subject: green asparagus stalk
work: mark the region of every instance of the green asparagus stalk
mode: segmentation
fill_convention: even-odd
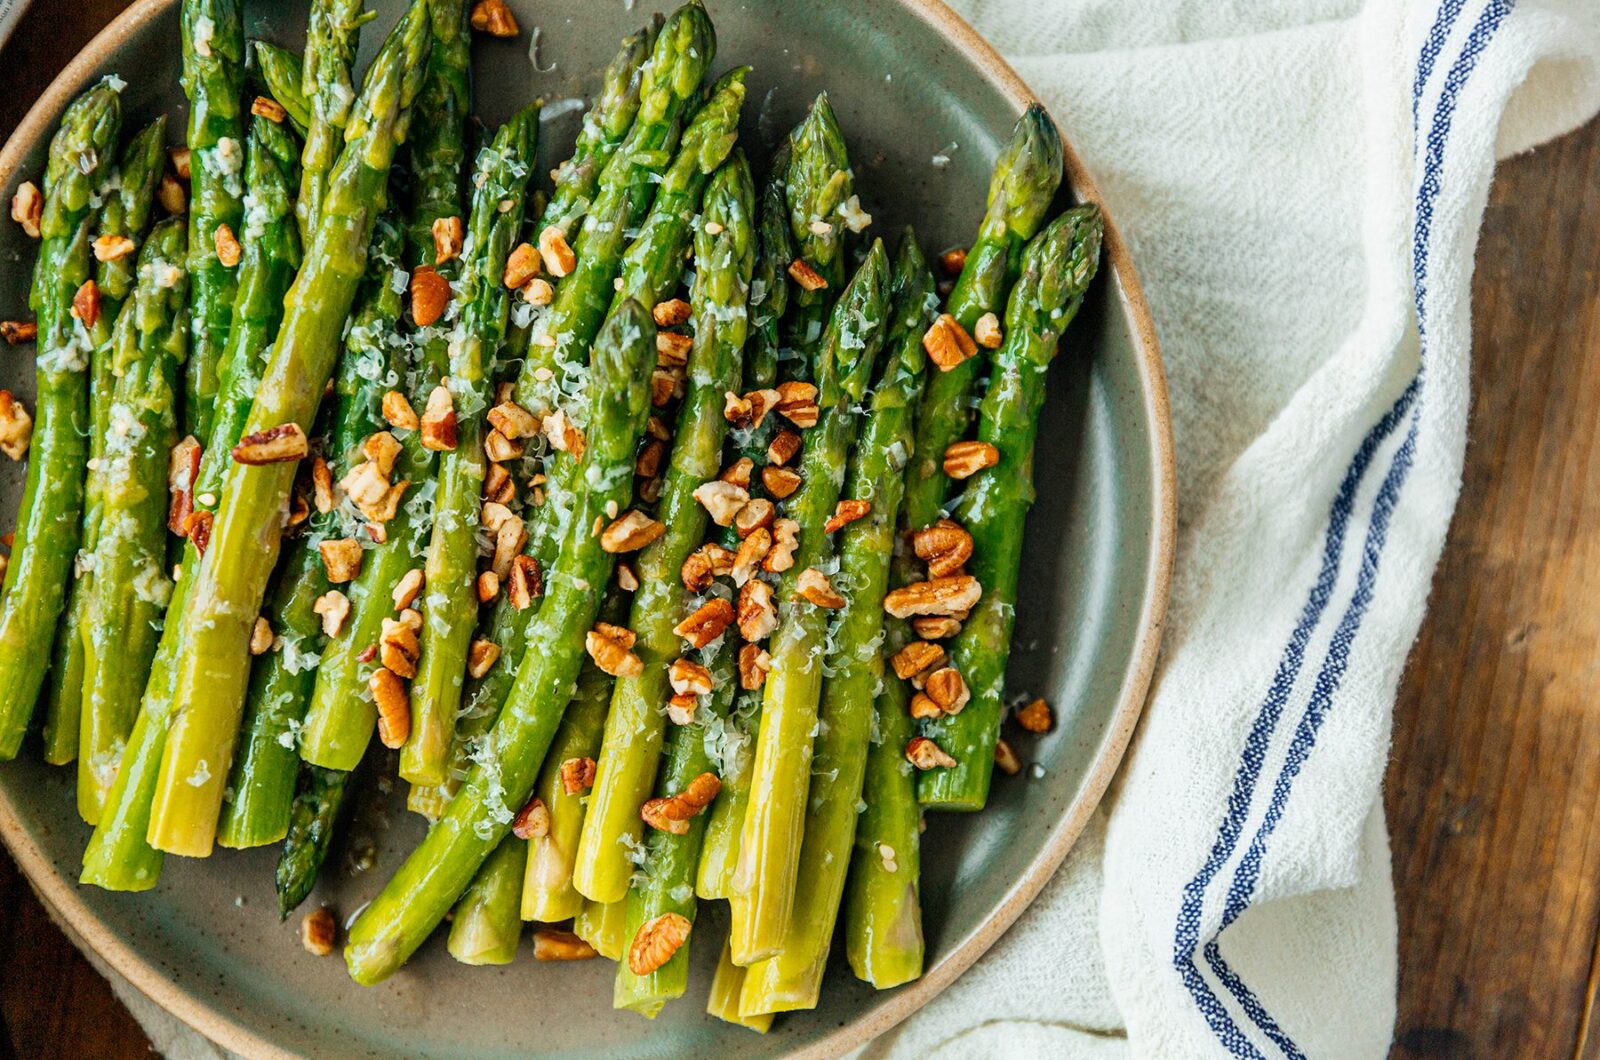
[[[39,661],[47,656],[64,604],[64,589],[80,539],[90,421],[88,366],[91,338],[71,312],[75,294],[92,275],[92,198],[112,167],[121,118],[120,100],[111,82],[103,81],[79,97],[66,112],[50,147],[51,162],[45,181],[40,250],[30,299],[37,323],[37,398],[24,493],[0,606],[0,762],[15,757],[32,715],[46,671]]]
[[[301,166],[301,182],[295,210],[303,242],[311,244],[320,214],[329,174],[337,159],[356,97],[354,67],[360,27],[376,14],[363,11],[365,0],[312,0],[301,84],[302,94],[309,107]]]
[[[828,564],[833,550],[823,527],[834,512],[858,416],[854,410],[864,397],[884,335],[889,309],[889,263],[880,239],[874,246],[835,306],[817,353],[815,370],[820,414],[816,426],[807,431],[800,467],[803,485],[786,503],[786,513],[800,525],[793,567],[780,578],[776,594],[779,604],[778,625],[771,642],[771,666],[764,688],[764,703],[734,885],[732,942],[735,962],[747,966],[778,951],[793,907],[823,669],[818,658],[826,638],[829,613],[797,595],[800,575]]]
[[[743,392],[773,387],[777,381],[780,325],[788,303],[786,269],[795,256],[792,232],[789,226],[785,180],[790,151],[785,140],[773,161],[771,175],[763,191],[760,209],[759,247],[749,296],[750,325],[744,361]],[[752,742],[760,721],[761,691],[739,691],[728,720],[729,738],[725,740],[721,774],[722,788],[710,812],[697,871],[696,892],[701,899],[730,897],[745,808],[748,802]],[[764,422],[733,455],[749,457],[753,463],[764,463],[772,424]],[[721,659],[721,680],[732,680],[736,672],[736,658]],[[726,547],[737,548],[736,532],[723,542]]]
[[[503,836],[528,797],[574,687],[589,630],[616,561],[590,529],[609,507],[620,510],[631,500],[634,448],[642,432],[648,406],[647,380],[655,360],[655,328],[648,312],[632,301],[615,313],[596,341],[591,358],[589,388],[590,407],[583,470],[588,489],[568,524],[557,562],[548,574],[546,597],[531,628],[527,649],[513,691],[458,793],[418,847],[351,927],[344,956],[354,980],[372,984],[393,973],[434,929]]]
[[[351,605],[346,634],[330,641],[324,651],[299,743],[303,760],[326,769],[351,770],[360,762],[376,723],[376,709],[366,688],[379,661],[362,659],[367,648],[378,641],[384,620],[393,616],[392,594],[397,583],[412,569],[420,569],[432,525],[426,504],[416,498],[429,496],[438,463],[435,452],[422,446],[418,431],[395,431],[403,446],[393,478],[413,482],[415,493],[387,526],[387,542],[367,551],[360,573],[347,590]],[[423,88],[414,106],[412,150],[413,185],[406,255],[410,267],[433,266],[448,280],[455,280],[459,259],[436,264],[432,227],[435,220],[460,216],[468,88],[469,50],[465,5],[459,0],[430,0],[434,40]],[[424,407],[427,395],[448,373],[448,326],[443,323],[416,330],[411,362],[402,374],[411,384],[397,388],[417,408]]]
[[[244,166],[244,128],[241,111],[244,82],[244,44],[241,0],[184,0],[181,9],[183,71],[182,85],[190,106],[187,140],[191,155],[191,198],[189,210],[189,274],[193,290],[184,413],[188,433],[202,439],[208,437],[236,291],[237,272],[219,259],[218,234],[223,225],[237,237],[241,227]]]
[[[748,968],[740,1011],[757,1014],[815,1007],[833,936],[857,823],[867,754],[871,743],[874,690],[884,682],[884,606],[906,466],[913,441],[913,410],[920,395],[926,358],[920,342],[927,325],[932,278],[913,234],[907,232],[897,264],[884,362],[851,464],[846,494],[871,505],[868,514],[838,530],[836,587],[846,601],[832,629],[816,737],[793,905],[779,953]]]
[[[119,317],[118,338],[112,345],[115,382],[109,414],[109,431],[102,456],[101,523],[91,566],[96,572],[83,635],[85,652],[84,731],[85,770],[80,776],[80,813],[97,821],[124,743],[133,725],[172,586],[166,566],[168,457],[176,439],[180,369],[186,349],[187,279],[174,263],[184,260],[186,230],[180,219],[169,219],[155,228],[140,254],[138,288],[126,308],[127,326]]]
[[[985,215],[944,309],[969,333],[985,313],[1002,311],[1009,288],[1016,278],[1023,246],[1040,228],[1061,181],[1062,149],[1057,130],[1043,107],[1031,105],[1018,122],[1010,142],[997,161],[991,177]],[[941,467],[946,448],[966,436],[971,418],[971,399],[983,367],[983,357],[970,357],[951,369],[932,373],[918,413],[915,455],[906,477],[905,524],[911,530],[924,529],[941,517],[950,484]]]
[[[681,275],[681,257],[676,272],[635,269],[631,275],[649,283],[648,289],[617,291],[614,283],[624,255],[627,234],[641,224],[676,144],[682,116],[714,54],[714,34],[698,1],[677,10],[651,42],[651,60],[641,69],[637,103],[631,89],[589,114],[585,124],[610,130],[589,159],[597,164],[628,110],[637,111],[623,147],[612,150],[594,186],[598,188],[574,247],[579,268],[560,281],[553,306],[530,322],[539,340],[531,344],[516,387],[519,400],[539,417],[555,410],[566,387],[579,385],[589,345],[602,321],[606,307],[632,297],[652,307]],[[503,596],[491,610],[482,636],[501,647],[501,661],[469,686],[462,716],[493,719],[509,692],[533,619],[534,608],[517,609]],[[563,528],[574,506],[573,472],[576,462],[569,453],[555,452],[546,457],[547,499],[532,521],[526,550],[544,571],[550,568]],[[610,84],[617,85],[633,54],[628,41],[607,77]],[[572,169],[569,183],[576,191],[589,181],[588,169],[580,164]],[[573,407],[568,414],[578,419],[584,410]],[[650,255],[670,269],[665,256]]]
[[[785,319],[785,330],[790,345],[803,352],[813,349],[821,337],[837,292],[846,279],[845,240],[840,207],[855,194],[844,138],[825,92],[818,96],[804,121],[791,135],[792,156],[785,178],[790,223],[799,258],[827,284],[814,290],[796,283],[789,296],[793,303]],[[811,358],[805,356],[784,365],[802,375],[813,367]]]
[[[507,835],[484,863],[456,906],[447,943],[449,953],[459,962],[470,965],[500,965],[512,963],[523,928],[519,912],[522,883],[528,858],[529,843],[515,836]]]
[[[770,1030],[773,1017],[771,1013],[746,1016],[741,1013],[739,1005],[747,970],[733,962],[731,947],[731,942],[725,940],[710,990],[706,1013],[720,1019],[765,1034]]]
[[[285,919],[310,893],[331,846],[331,841],[345,804],[352,773],[307,765],[299,774],[298,788],[293,801],[289,826],[275,871],[275,888],[279,903],[280,919]]]
[[[613,678],[586,658],[577,681],[575,694],[565,713],[535,785],[534,796],[542,801],[550,816],[547,834],[531,838],[522,890],[521,919],[551,923],[578,916],[584,905],[584,899],[572,885],[572,874],[588,798],[587,790],[568,793],[560,777],[562,763],[572,759],[595,759],[600,753],[603,731],[612,696]],[[613,583],[601,607],[599,620],[615,625],[627,623],[629,596]]]
[[[296,131],[304,138],[312,119],[312,108],[303,87],[304,58],[299,54],[266,41],[256,40],[250,44],[256,61],[252,70],[270,96],[283,106]]]
[[[172,642],[172,692],[146,696],[144,712],[158,719],[153,743],[163,743],[147,838],[154,849],[196,856],[209,854],[242,709],[247,676],[248,642],[280,544],[280,513],[287,503],[295,469],[294,461],[252,465],[237,462],[228,469],[209,545],[196,567],[183,612],[167,623],[162,640]],[[387,202],[386,187],[395,151],[404,140],[409,109],[420,82],[429,41],[426,0],[416,0],[375,59],[347,131],[347,146],[331,178],[316,239],[285,302],[285,316],[245,426],[247,434],[277,430],[304,437],[333,366],[344,325],[365,267],[373,223]],[[170,739],[158,734],[170,722]]]
[[[746,166],[734,165],[745,177],[727,176],[701,211],[704,221],[725,225],[718,243],[697,247],[696,307],[696,340],[689,364],[689,388],[680,408],[678,433],[660,495],[660,518],[667,531],[639,554],[636,565],[639,582],[629,625],[638,636],[633,649],[645,665],[642,674],[617,680],[574,871],[575,889],[595,901],[616,902],[626,897],[631,867],[623,841],[637,842],[643,826],[638,811],[653,786],[664,732],[663,710],[671,695],[666,668],[681,653],[675,628],[695,606],[682,583],[680,570],[691,552],[703,542],[708,520],[693,491],[718,475],[728,420],[721,414],[726,394],[737,386],[748,323],[747,302],[752,263],[751,213]],[[663,184],[645,229],[623,266],[624,289],[663,288],[636,279],[645,272],[681,274],[691,219],[711,172],[726,157],[735,136],[743,86],[741,69],[698,115],[686,133],[678,158]]]
[[[1097,270],[1103,225],[1098,208],[1088,204],[1066,211],[1028,244],[1021,273],[1007,306],[1005,339],[994,355],[991,380],[980,409],[979,439],[997,448],[1000,462],[970,480],[954,515],[973,537],[973,554],[968,570],[982,587],[983,595],[949,649],[951,664],[964,678],[972,699],[963,710],[928,721],[924,733],[957,761],[955,767],[934,769],[917,777],[918,795],[922,805],[946,810],[979,811],[986,803],[1003,709],[1004,677],[1010,649],[1025,516],[1034,499],[1032,460],[1049,365]]]
[[[245,848],[275,842],[287,836],[300,761],[295,742],[316,677],[316,664],[324,638],[315,602],[330,588],[315,542],[328,537],[340,537],[351,516],[337,508],[311,516],[309,531],[294,539],[280,563],[270,603],[263,615],[274,635],[274,646],[253,665],[247,692],[241,742],[233,763],[217,838],[224,847]],[[351,328],[338,366],[326,450],[335,480],[365,459],[362,444],[373,433],[382,429],[381,400],[388,381],[404,367],[393,337],[402,312],[402,296],[390,281],[402,254],[403,232],[392,212],[377,221]]]
[[[921,975],[924,951],[920,901],[920,808],[915,799],[915,782],[903,749],[915,733],[905,683],[887,678],[879,683],[866,755],[862,800],[866,804],[857,819],[845,906],[846,954],[856,975],[882,989],[913,980]],[[903,365],[921,357],[920,340],[935,312],[934,280],[909,230],[901,246],[895,277],[894,316],[887,345]],[[885,634],[878,658],[890,658],[916,638],[907,621],[884,615]],[[908,457],[912,451],[910,412],[917,404],[909,396],[904,431],[897,440]],[[890,565],[903,559],[904,543],[891,538],[886,553],[902,552]],[[903,496],[903,487],[890,484],[883,492]],[[832,754],[832,746],[818,749],[818,758]],[[826,694],[831,702],[836,690],[831,684]],[[815,771],[825,775],[831,766]]]
[[[512,294],[501,280],[520,228],[538,125],[537,105],[520,112],[499,131],[490,147],[480,154],[475,175],[471,224],[462,256],[468,261],[455,296],[461,315],[460,335],[452,342],[449,387],[458,422],[459,444],[441,457],[434,527],[425,572],[426,593],[421,661],[411,695],[411,730],[400,757],[400,776],[416,785],[437,785],[445,780],[476,608],[475,591],[478,519],[486,469],[484,415],[492,400],[489,362],[504,335]]]
[[[586,900],[581,911],[574,917],[573,932],[590,945],[601,956],[613,961],[620,961],[625,957],[628,945],[626,908],[624,902],[602,903]]]
[[[99,468],[109,427],[109,411],[114,381],[110,345],[113,326],[133,287],[138,247],[153,211],[154,191],[165,163],[165,117],[160,117],[135,136],[124,149],[111,187],[104,189],[105,201],[97,223],[99,239],[127,238],[131,244],[127,252],[97,263],[95,279],[101,300],[100,318],[88,329],[94,349],[91,359],[89,394],[90,423],[89,458],[80,556],[92,556],[98,535],[103,481]],[[93,573],[92,567],[76,570],[54,645],[44,731],[44,758],[50,764],[64,764],[79,756],[84,678],[83,628],[87,620]],[[81,790],[89,766],[85,763],[79,769]]]

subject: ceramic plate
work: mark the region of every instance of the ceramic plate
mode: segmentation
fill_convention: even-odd
[[[453,963],[437,937],[401,973],[374,989],[351,984],[338,958],[312,959],[297,943],[295,920],[279,925],[272,893],[273,847],[197,861],[169,857],[159,890],[132,896],[79,888],[74,880],[88,831],[73,813],[72,771],[42,766],[35,745],[0,770],[0,834],[47,903],[81,941],[160,1004],[229,1049],[250,1055],[491,1057],[549,1052],[568,1057],[838,1054],[902,1020],[961,973],[1009,926],[1063,858],[1105,790],[1133,731],[1154,663],[1167,589],[1174,521],[1171,444],[1160,357],[1133,267],[1113,226],[1100,278],[1054,369],[1037,462],[1039,501],[1029,520],[1011,687],[1050,698],[1060,723],[1047,737],[1017,742],[1025,774],[997,778],[989,807],[981,816],[930,816],[923,854],[928,973],[916,984],[880,993],[856,981],[837,955],[817,1011],[783,1017],[765,1038],[703,1016],[703,998],[722,929],[720,908],[707,911],[689,996],[652,1022],[610,1009],[612,966],[606,961],[540,966],[528,956],[505,968],[470,968]],[[934,0],[709,0],[719,37],[717,66],[754,65],[741,139],[758,166],[819,90],[827,89],[848,137],[860,195],[883,233],[913,222],[929,251],[968,242],[981,214],[988,170],[1031,94],[989,47]],[[539,95],[557,115],[541,129],[541,172],[565,156],[577,128],[578,108],[560,102],[585,96],[621,37],[646,21],[656,4],[605,0],[512,0],[525,32],[520,42],[480,41],[475,50],[476,111],[492,124]],[[125,77],[129,129],[165,110],[182,129],[177,0],[139,0],[87,48],[48,89],[0,155],[0,195],[41,171],[54,122],[73,95],[105,72]],[[390,806],[361,829],[380,851],[375,869],[353,875],[336,853],[316,898],[347,914],[371,896],[422,832],[420,820]],[[23,315],[34,249],[10,223],[0,225],[0,319]],[[305,3],[246,3],[250,33],[301,47]],[[21,465],[0,467],[0,524],[11,525],[21,489]],[[0,357],[0,384],[33,401],[31,364]],[[366,56],[400,13],[399,0],[374,0],[381,17],[364,35]],[[1070,197],[1096,199],[1088,174],[1068,153]],[[541,27],[536,55],[527,46],[534,26]]]

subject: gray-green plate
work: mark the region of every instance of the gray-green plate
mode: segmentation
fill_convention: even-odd
[[[1024,775],[997,778],[989,808],[981,816],[931,816],[924,840],[928,974],[914,985],[879,993],[856,981],[837,958],[816,1011],[782,1017],[765,1038],[714,1020],[701,1011],[724,917],[709,909],[697,937],[691,994],[652,1021],[610,1009],[612,966],[606,961],[542,966],[528,956],[502,969],[454,964],[437,937],[401,973],[374,989],[353,985],[336,957],[313,959],[298,944],[295,921],[278,924],[272,892],[273,848],[196,860],[169,857],[159,889],[134,896],[81,888],[75,882],[87,830],[73,812],[72,770],[42,766],[34,744],[0,770],[0,834],[45,901],[78,939],[155,1000],[224,1046],[248,1055],[482,1057],[557,1053],[564,1057],[838,1054],[901,1021],[961,973],[1010,925],[1064,857],[1104,792],[1133,731],[1154,665],[1167,593],[1175,515],[1170,428],[1158,349],[1134,270],[1113,226],[1100,278],[1057,363],[1037,460],[1039,502],[1031,515],[1011,687],[1050,698],[1059,717],[1053,734],[1017,742]],[[717,67],[754,66],[742,140],[759,165],[817,92],[827,88],[850,142],[861,197],[883,233],[913,222],[930,251],[968,242],[980,216],[989,167],[1031,94],[985,43],[936,0],[710,0],[719,38]],[[659,5],[618,0],[512,0],[525,32],[519,41],[480,40],[475,51],[476,112],[494,123],[537,95],[551,103],[586,95],[619,40]],[[41,171],[54,122],[74,94],[105,72],[124,76],[130,128],[164,110],[182,127],[176,0],[140,0],[88,46],[48,89],[0,154],[0,196]],[[319,898],[347,914],[371,896],[422,832],[419,820],[393,807],[364,829],[380,851],[376,868],[352,876],[335,856]],[[15,225],[0,221],[0,319],[23,317],[34,248]],[[246,3],[251,32],[300,47],[305,0]],[[542,129],[541,172],[563,157],[577,128],[577,111],[566,110]],[[0,384],[33,401],[30,358],[21,350],[0,358]],[[0,467],[0,525],[10,526],[21,491],[22,466]],[[397,0],[374,0],[381,17],[364,35],[367,54],[401,9]],[[1089,177],[1069,154],[1071,197],[1098,198]],[[542,27],[536,65],[527,46],[534,26]]]

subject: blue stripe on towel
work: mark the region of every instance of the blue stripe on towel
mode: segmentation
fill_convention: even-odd
[[[1237,1056],[1258,1057],[1262,1054],[1240,1028],[1195,965],[1201,911],[1208,886],[1235,850],[1259,781],[1267,747],[1301,667],[1307,642],[1320,620],[1337,579],[1354,496],[1376,452],[1410,411],[1410,424],[1376,497],[1353,596],[1332,638],[1309,702],[1297,727],[1262,821],[1234,874],[1220,927],[1203,946],[1208,965],[1260,1030],[1288,1056],[1299,1059],[1303,1054],[1220,954],[1219,937],[1251,903],[1267,841],[1281,817],[1294,781],[1310,754],[1348,663],[1349,651],[1371,600],[1390,522],[1414,456],[1419,425],[1423,374],[1421,370],[1398,400],[1366,436],[1351,463],[1330,512],[1322,566],[1246,744],[1219,833],[1206,863],[1185,888],[1174,932],[1174,965],[1220,1043]],[[1438,194],[1445,147],[1458,99],[1484,50],[1516,0],[1490,0],[1446,77],[1427,140],[1413,239],[1415,303],[1423,356],[1426,352],[1426,295],[1433,206]],[[1462,0],[1445,0],[1421,51],[1413,92],[1413,115],[1441,48],[1463,6]]]

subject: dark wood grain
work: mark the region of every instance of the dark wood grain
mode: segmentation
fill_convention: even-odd
[[[1471,434],[1461,501],[1398,704],[1387,794],[1399,908],[1401,978],[1395,1052],[1400,1057],[1584,1056],[1600,1060],[1600,1031],[1590,1020],[1600,973],[1600,709],[1600,289],[1600,125],[1600,121],[1500,168],[1479,247],[1474,303],[1474,353]],[[0,1058],[133,1057],[147,1055],[148,1042],[102,980],[50,921],[9,858],[0,853]],[[0,94],[0,140],[9,135],[43,85],[123,5],[122,0],[38,0],[0,56],[10,91]]]

